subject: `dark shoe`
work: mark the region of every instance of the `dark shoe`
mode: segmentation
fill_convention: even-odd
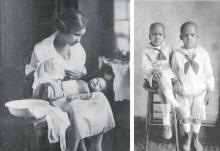
[[[183,151],[190,151],[191,147],[191,134],[189,133],[185,133],[186,139],[185,137],[185,141],[183,145]]]
[[[197,133],[193,133],[193,144],[196,151],[202,151],[203,149],[203,148],[200,142],[199,143],[199,138]]]
[[[164,139],[168,139],[167,140],[172,138],[172,129],[170,125],[166,125],[162,126],[164,127],[163,131],[163,135]]]

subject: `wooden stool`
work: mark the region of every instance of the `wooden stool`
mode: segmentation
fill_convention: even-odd
[[[14,151],[43,151],[42,146],[40,146],[40,140],[41,136],[43,136],[47,137],[47,123],[45,119],[45,118],[38,119],[30,118],[21,118],[10,116],[6,117],[0,117],[0,145],[0,150],[9,151],[13,150]],[[54,150],[54,145],[49,144],[49,140],[47,143],[45,150],[50,151]]]
[[[148,91],[147,105],[146,118],[145,135],[145,151],[147,151],[149,135],[149,126],[154,125],[162,125],[162,121],[159,119],[154,117],[154,113],[161,113],[157,111],[154,111],[154,105],[157,104],[161,104],[161,102],[159,101],[154,101],[154,95],[157,94],[158,94],[158,85],[154,80],[151,87],[149,81],[145,79],[143,86],[146,91]],[[172,109],[172,116],[174,119],[175,136],[175,140],[176,150],[179,151],[179,141],[178,128],[178,124],[177,117],[175,109]]]

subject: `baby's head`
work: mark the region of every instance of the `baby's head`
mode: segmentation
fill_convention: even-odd
[[[195,48],[196,44],[197,44],[198,34],[198,27],[196,23],[192,22],[185,22],[185,23],[181,25],[180,30],[180,38],[183,42],[184,46],[186,49],[190,49]]]
[[[90,80],[89,79],[88,85],[91,92],[102,92],[106,90],[107,88],[107,83],[104,79],[99,77],[100,78],[94,78]]]
[[[150,32],[149,34],[149,38],[150,40],[152,45],[156,47],[161,45],[165,38],[165,26],[161,23],[154,23],[150,25],[149,32]]]

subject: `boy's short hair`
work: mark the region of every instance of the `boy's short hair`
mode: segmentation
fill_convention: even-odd
[[[198,30],[198,27],[196,23],[191,21],[186,21],[188,22],[183,23],[180,28],[180,33],[182,34],[183,31],[186,26],[191,25],[195,26],[196,30]]]
[[[163,24],[159,22],[155,22],[157,23],[152,23],[149,28],[149,32],[151,33],[152,29],[156,27],[154,26],[161,26],[163,29],[165,33],[165,28],[164,24]]]

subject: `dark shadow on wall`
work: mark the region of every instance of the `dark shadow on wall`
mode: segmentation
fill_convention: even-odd
[[[86,66],[88,70],[88,74],[89,73],[96,71],[98,67],[98,62],[97,57],[101,55],[105,56],[109,56],[112,52],[114,47],[114,43],[113,14],[113,2],[112,0],[108,1],[104,1],[96,0],[91,1],[81,0],[83,1],[79,1],[79,10],[82,11],[89,21],[88,23],[88,27],[86,35],[82,38],[82,44],[84,47],[86,51],[87,55],[87,59]]]

